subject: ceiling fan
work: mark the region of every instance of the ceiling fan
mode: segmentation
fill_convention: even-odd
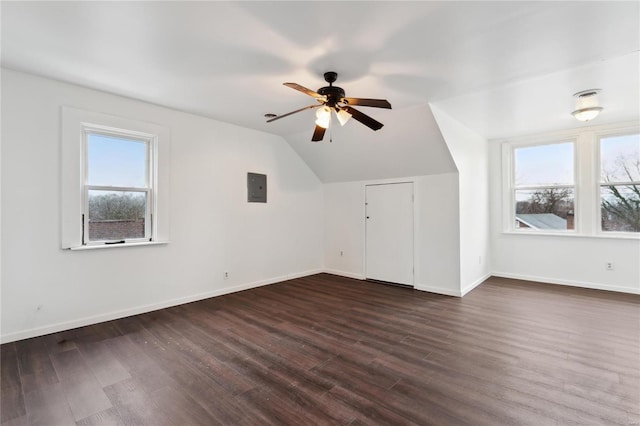
[[[280,119],[305,110],[319,108],[316,112],[316,126],[312,137],[312,141],[317,142],[323,139],[325,132],[331,121],[331,111],[335,113],[341,125],[344,125],[351,117],[375,131],[383,127],[383,124],[356,109],[351,105],[391,109],[391,105],[387,100],[379,99],[353,98],[345,97],[345,92],[342,88],[332,85],[337,79],[338,73],[331,71],[324,73],[324,79],[330,85],[321,88],[316,92],[300,85],[296,83],[282,83],[286,86],[306,94],[316,99],[318,104],[311,105],[267,120],[267,123]]]

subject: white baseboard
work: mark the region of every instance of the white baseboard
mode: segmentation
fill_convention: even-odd
[[[596,283],[580,282],[543,277],[526,275],[500,272],[491,272],[491,276],[514,279],[544,283],[592,289],[619,292],[633,294],[640,294],[640,289],[636,289],[627,287],[605,285]]]
[[[417,290],[450,296],[461,297],[468,293],[491,276],[491,274],[487,274],[466,287],[461,291],[444,288],[427,286],[425,285],[416,285],[413,287]],[[324,272],[335,275],[362,280],[366,279],[365,275],[330,269],[325,269]]]
[[[288,274],[286,279],[278,279],[277,281],[269,282],[272,283],[280,282],[282,281],[295,279],[318,274],[325,272],[325,270],[323,269],[313,269],[315,270],[310,270],[302,272],[296,273]]]
[[[468,293],[484,282],[486,280],[492,275],[491,273],[487,273],[472,283],[468,285],[461,290],[461,297],[465,296]]]
[[[461,291],[451,289],[436,287],[421,285],[416,285],[413,287],[417,290],[434,293],[450,296],[458,297],[462,297]]]
[[[293,279],[317,274],[324,271],[321,269],[317,269],[280,276],[258,281],[215,290],[156,303],[139,306],[135,307],[82,318],[10,333],[0,336],[0,343],[7,343],[63,331],[140,314],[188,303],[263,286]]]
[[[330,269],[325,269],[322,271],[329,274],[336,275],[351,278],[360,280],[364,280],[366,279],[363,274],[359,274],[350,272],[343,271]]]
[[[349,272],[330,269],[315,269],[271,278],[250,283],[242,284],[170,300],[82,318],[10,333],[0,336],[0,343],[6,343],[63,331],[94,324],[140,314],[205,299],[263,286],[293,279],[317,274],[322,272],[360,280],[366,279],[363,275]],[[461,297],[468,293],[491,276],[554,284],[634,294],[640,294],[640,290],[627,287],[611,286],[593,283],[579,282],[518,274],[499,272],[493,272],[480,278],[460,291],[444,288],[421,285],[416,285],[414,289],[422,291],[457,297]]]

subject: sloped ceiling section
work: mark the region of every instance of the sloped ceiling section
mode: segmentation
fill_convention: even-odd
[[[352,119],[342,128],[334,118],[331,129],[326,132],[324,142],[310,142],[315,120],[312,115],[296,117],[307,122],[310,130],[284,137],[286,140],[315,173],[322,182],[339,182],[363,180],[372,180],[438,174],[458,171],[429,106],[420,106],[393,110],[361,109],[386,125],[376,133]]]

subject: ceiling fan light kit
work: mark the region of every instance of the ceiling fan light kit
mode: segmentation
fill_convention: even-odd
[[[573,95],[576,99],[576,109],[571,113],[577,120],[587,122],[597,117],[603,109],[602,107],[598,106],[598,101],[597,96],[601,89],[591,89],[578,92]]]
[[[317,118],[315,122],[316,125],[326,129],[329,126],[331,118],[331,110],[328,106],[324,106],[316,110],[316,118]]]
[[[318,104],[311,105],[267,120],[268,123],[308,109],[313,109],[317,108],[315,126],[312,141],[322,141],[325,131],[330,126],[332,110],[335,114],[341,125],[344,125],[352,118],[375,131],[383,127],[383,124],[356,109],[351,105],[391,109],[391,105],[387,100],[381,99],[351,98],[345,97],[345,91],[341,88],[333,85],[339,75],[335,71],[324,72],[324,79],[330,86],[322,87],[316,92],[300,85],[296,83],[282,83],[286,86],[292,88],[315,98]]]
[[[343,126],[349,121],[349,119],[353,116],[347,112],[343,109],[341,109],[335,113],[342,127]]]

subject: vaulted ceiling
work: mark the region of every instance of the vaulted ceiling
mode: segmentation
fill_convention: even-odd
[[[324,181],[352,179],[347,168],[367,161],[367,145],[376,155],[423,174],[428,166],[431,147],[442,141],[431,118],[428,104],[434,104],[487,139],[578,126],[571,116],[573,92],[597,87],[603,89],[601,102],[605,109],[599,123],[639,118],[640,3],[636,2],[307,2],[2,2],[2,66],[115,93],[283,136]],[[389,99],[395,109],[388,111],[362,107],[363,111],[387,125],[375,133],[354,122],[333,132],[333,145],[326,136],[321,148],[311,146],[313,111],[307,111],[267,124],[264,113],[282,114],[314,103],[312,99],[281,84],[294,81],[313,90],[325,85],[321,75],[330,69],[339,73],[337,84],[346,90],[347,96]],[[357,176],[397,175],[398,169],[380,173],[379,164],[372,165],[368,173],[363,168]],[[411,166],[417,157],[425,159],[418,170]]]

